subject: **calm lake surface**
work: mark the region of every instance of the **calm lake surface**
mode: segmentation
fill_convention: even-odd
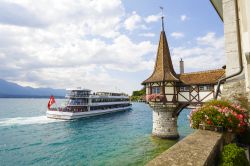
[[[143,103],[133,103],[133,110],[117,113],[70,121],[47,119],[45,115],[48,99],[0,99],[0,166],[11,165],[78,165],[96,165],[100,166],[107,165],[107,166],[114,165],[143,165],[156,156],[176,143],[178,141],[168,140],[163,140],[155,138],[151,136],[152,124],[152,112],[150,107]],[[182,139],[193,131],[189,126],[189,121],[187,117],[190,111],[186,109],[180,115],[178,119],[178,131]],[[55,101],[60,103],[64,101],[60,99]]]

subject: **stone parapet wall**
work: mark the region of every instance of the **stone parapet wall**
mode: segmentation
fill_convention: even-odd
[[[216,160],[218,160],[218,155],[221,151],[223,147],[224,143],[224,138],[227,137],[231,137],[227,135],[223,135],[222,133],[215,132],[204,130],[197,130],[197,131],[190,135],[185,138],[176,144],[148,163],[147,166],[188,166],[186,165],[193,166],[210,166],[215,165]]]

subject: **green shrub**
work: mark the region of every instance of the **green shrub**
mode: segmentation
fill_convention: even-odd
[[[235,144],[227,144],[223,149],[220,162],[220,166],[250,166],[250,165],[246,157],[246,156],[245,152],[243,148],[239,147]]]

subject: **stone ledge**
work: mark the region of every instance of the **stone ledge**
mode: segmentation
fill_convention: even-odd
[[[221,133],[204,130],[197,130],[197,131],[188,136],[176,144],[148,163],[147,166],[196,166],[213,165],[213,164],[216,159],[216,155],[219,153],[223,146],[223,134]]]

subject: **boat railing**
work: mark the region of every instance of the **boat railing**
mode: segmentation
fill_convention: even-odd
[[[89,97],[89,95],[87,93],[86,95],[84,94],[77,95],[79,94],[75,95],[77,94],[66,94],[66,96],[64,97],[69,98],[76,98]]]
[[[88,97],[93,98],[115,98],[113,99],[117,98],[121,98],[125,99],[129,97],[127,96],[115,96],[105,95],[107,96],[103,95],[95,95],[93,94]]]
[[[88,106],[88,104],[69,104],[66,106],[72,106],[70,107],[75,106]]]
[[[113,100],[109,101],[103,100],[96,100],[98,101],[92,100],[92,103],[126,103],[130,101],[128,100]]]
[[[89,104],[88,102],[71,102],[67,103],[67,106],[85,106]]]
[[[86,112],[89,110],[86,108],[79,108],[65,107],[60,107],[56,108],[50,108],[50,111],[54,111],[65,112]]]

